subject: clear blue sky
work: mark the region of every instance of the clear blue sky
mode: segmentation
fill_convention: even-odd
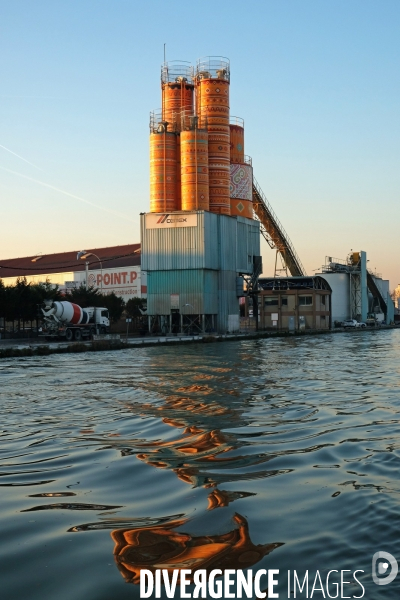
[[[167,60],[195,60],[208,55],[223,55],[231,59],[231,114],[245,119],[245,152],[253,157],[254,174],[283,224],[309,274],[323,263],[326,255],[344,258],[351,249],[366,249],[371,267],[390,279],[393,288],[400,280],[398,248],[400,221],[400,81],[400,0],[259,0],[214,2],[107,0],[0,0],[0,191],[1,211],[0,258],[139,242],[138,214],[149,209],[148,112],[160,106],[159,78],[164,41],[167,45]],[[273,272],[274,253],[264,246],[264,274]],[[79,198],[66,196],[59,189]]]

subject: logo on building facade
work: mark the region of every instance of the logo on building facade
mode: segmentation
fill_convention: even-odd
[[[197,214],[186,214],[174,213],[162,214],[150,213],[146,215],[146,229],[168,228],[181,227],[197,227]]]

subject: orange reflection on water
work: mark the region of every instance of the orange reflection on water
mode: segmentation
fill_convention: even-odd
[[[157,569],[167,569],[170,575],[174,569],[205,569],[209,571],[216,569],[247,569],[260,561],[265,556],[281,545],[277,543],[258,545],[253,544],[250,538],[247,520],[242,516],[236,513],[233,517],[235,527],[226,534],[195,536],[175,530],[188,523],[186,519],[172,521],[161,526],[114,530],[111,534],[115,544],[114,551],[114,557],[121,574],[127,582],[139,584],[141,569],[148,569],[153,572]]]

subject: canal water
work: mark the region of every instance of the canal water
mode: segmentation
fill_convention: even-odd
[[[0,571],[1,597],[10,600],[122,600],[139,597],[140,568],[239,569],[279,569],[278,588],[281,598],[288,597],[288,570],[301,580],[308,569],[311,589],[318,570],[325,592],[314,590],[313,598],[327,597],[326,578],[331,569],[329,592],[333,598],[343,569],[343,597],[361,596],[364,586],[366,599],[399,598],[400,575],[389,585],[376,585],[371,578],[372,556],[382,550],[400,559],[400,330],[341,334],[148,348],[108,352],[7,359],[0,362],[0,533]],[[289,590],[294,598],[292,581]]]

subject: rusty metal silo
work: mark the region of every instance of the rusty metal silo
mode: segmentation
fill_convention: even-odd
[[[180,136],[181,140],[181,183],[182,199],[181,204],[182,210],[209,210],[209,182],[208,159],[208,131],[197,129],[197,118],[192,118],[192,124],[190,129],[181,132]]]
[[[252,193],[252,187],[253,179],[251,158],[244,154],[244,120],[238,117],[231,117],[230,122],[230,187],[230,201],[231,215],[242,216],[251,219],[253,218]]]
[[[237,163],[241,164],[244,163],[244,119],[237,117],[230,117],[230,163]]]
[[[194,111],[194,89],[192,68],[190,63],[179,61],[171,61],[162,65],[161,72],[162,104],[162,119],[168,123],[168,131],[180,132],[188,123],[185,122],[185,115],[192,115]]]
[[[152,112],[150,120],[150,212],[171,212],[179,209],[177,201],[177,137],[175,133],[168,131],[168,125],[161,119],[161,113]]]
[[[209,208],[211,212],[230,215],[230,139],[229,116],[229,87],[230,77],[229,60],[219,57],[209,57],[198,61],[196,73],[196,104],[200,127],[207,129],[209,142],[208,148],[209,152],[208,162],[209,168]]]
[[[176,134],[176,156],[177,160],[176,171],[176,202],[177,210],[181,210],[181,195],[182,197],[181,188],[181,141],[180,134]]]

